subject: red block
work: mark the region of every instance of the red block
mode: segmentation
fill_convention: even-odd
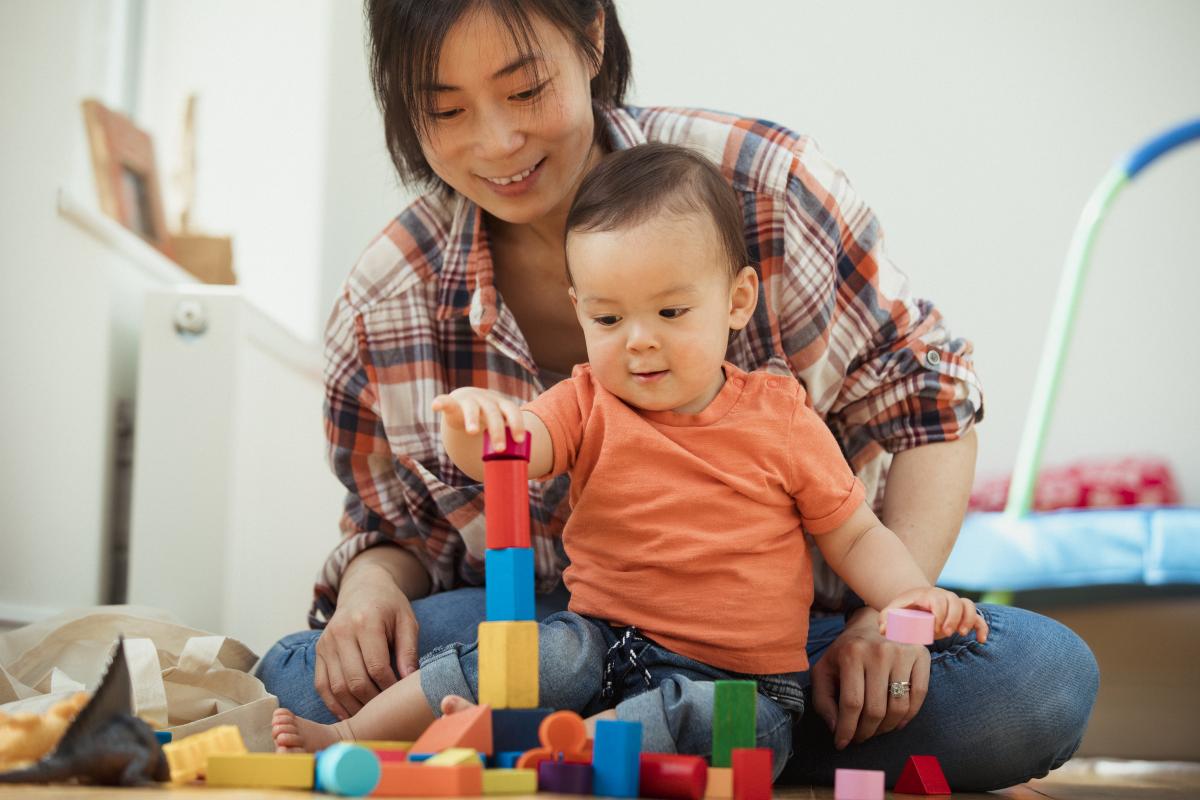
[[[528,460],[498,459],[484,461],[484,484],[486,545],[488,549],[527,548],[531,547],[528,478]]]
[[[922,795],[950,795],[951,791],[937,759],[933,756],[913,755],[909,759],[892,791],[899,793]]]
[[[733,771],[733,800],[770,800],[772,796],[773,754],[769,748],[733,748],[731,756],[731,763]]]
[[[657,753],[641,753],[638,796],[666,800],[702,800],[707,786],[707,765],[704,759],[698,756]]]

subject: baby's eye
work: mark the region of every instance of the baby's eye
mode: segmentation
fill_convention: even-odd
[[[600,325],[608,327],[616,324],[616,323],[620,318],[614,315],[604,315],[602,316],[594,317],[593,321]]]
[[[687,313],[690,310],[686,308],[669,308],[667,309],[663,309],[659,312],[662,317],[669,319],[676,319]]]
[[[524,91],[513,94],[511,97],[517,100],[531,100],[538,96],[543,90],[549,81],[547,81]]]

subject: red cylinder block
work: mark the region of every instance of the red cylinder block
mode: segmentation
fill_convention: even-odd
[[[707,784],[707,765],[704,759],[698,756],[655,753],[641,753],[638,795],[647,798],[660,798],[664,800],[703,800]]]
[[[531,548],[528,484],[528,464],[526,460],[497,459],[484,461],[484,491],[486,538],[487,549],[514,548]]]

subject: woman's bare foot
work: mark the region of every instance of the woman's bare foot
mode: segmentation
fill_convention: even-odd
[[[332,725],[326,725],[298,717],[292,711],[280,708],[274,712],[272,722],[272,735],[276,748],[276,752],[315,752],[331,745],[345,738],[339,726],[345,723],[336,723]]]

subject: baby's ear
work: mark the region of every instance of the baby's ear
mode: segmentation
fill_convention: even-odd
[[[578,299],[575,290],[573,286],[568,288],[568,294],[574,308],[578,308]]]
[[[746,326],[753,315],[757,304],[759,283],[758,275],[752,266],[745,266],[740,270],[733,283],[730,296],[729,329],[734,330],[741,330]]]

